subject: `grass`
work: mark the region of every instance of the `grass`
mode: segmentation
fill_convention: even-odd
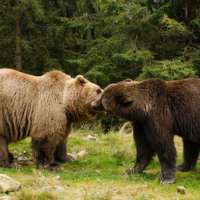
[[[85,126],[75,129],[69,138],[68,145],[68,153],[76,152],[77,153],[86,149],[86,154],[82,157],[78,157],[76,161],[63,164],[64,171],[51,172],[44,170],[36,169],[34,165],[28,166],[19,166],[14,169],[8,169],[0,168],[0,173],[3,173],[22,183],[22,187],[19,191],[8,193],[13,199],[28,200],[42,200],[67,199],[100,200],[130,200],[134,199],[143,200],[154,199],[158,200],[173,199],[199,199],[200,195],[200,162],[195,169],[187,173],[177,172],[177,183],[169,185],[161,185],[159,182],[161,168],[157,156],[144,172],[139,174],[130,176],[122,173],[125,169],[134,167],[136,154],[135,143],[134,145],[132,134],[126,134],[121,132],[114,132],[112,129],[107,135],[103,135],[100,130],[100,126],[94,125],[93,127]],[[30,144],[30,137],[26,140],[10,145],[10,150],[17,156],[22,155],[27,157],[31,157]],[[175,137],[175,141],[178,154],[177,163],[182,163],[182,141],[179,137]],[[177,192],[177,186],[183,186],[187,189],[187,194],[183,195]],[[98,141],[88,140],[86,138],[89,134],[98,138]],[[61,191],[55,190],[58,185],[65,189]],[[59,181],[54,178],[59,175],[61,178]],[[52,187],[48,190],[44,190],[44,187]],[[3,196],[7,194],[1,194]]]

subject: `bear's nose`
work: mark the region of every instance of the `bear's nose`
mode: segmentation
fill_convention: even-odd
[[[94,100],[91,104],[92,107],[95,107],[95,102]]]

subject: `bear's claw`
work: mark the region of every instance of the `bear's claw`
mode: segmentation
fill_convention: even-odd
[[[176,182],[176,179],[175,178],[169,179],[170,178],[167,179],[161,178],[160,183],[163,184],[171,184]]]
[[[187,172],[195,168],[195,166],[191,166],[189,167],[184,163],[180,163],[182,164],[176,165],[176,170],[184,172]]]
[[[45,169],[49,171],[57,171],[64,170],[64,169],[61,165],[55,164],[50,164],[52,165],[47,165],[43,166],[43,169]]]
[[[128,169],[123,171],[124,174],[129,174],[127,175],[135,174],[133,167],[132,169]]]

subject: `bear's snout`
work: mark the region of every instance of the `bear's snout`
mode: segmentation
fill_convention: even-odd
[[[105,110],[102,104],[101,99],[99,99],[97,100],[92,102],[91,105],[92,109],[98,112],[102,112],[102,110],[104,114],[106,114]]]

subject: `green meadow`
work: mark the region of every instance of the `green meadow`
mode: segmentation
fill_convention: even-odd
[[[35,168],[35,163],[33,162],[27,166],[18,165],[15,169],[8,169],[0,168],[0,172],[13,178],[17,181],[21,182],[22,186],[19,191],[0,195],[3,196],[8,195],[14,199],[25,200],[52,200],[63,199],[98,200],[130,200],[134,199],[141,200],[145,200],[152,199],[156,200],[175,199],[200,199],[200,162],[195,169],[186,173],[182,172],[178,172],[176,177],[177,181],[175,184],[167,185],[161,185],[159,182],[161,167],[157,157],[156,157],[143,173],[130,176],[122,173],[125,169],[133,167],[136,160],[136,149],[132,134],[129,134],[125,131],[117,131],[111,130],[105,135],[97,123],[92,126],[84,125],[78,129],[74,128],[68,141],[67,148],[69,153],[77,153],[84,150],[87,152],[82,156],[78,156],[76,160],[69,163],[62,164],[64,171],[51,172],[44,170]],[[30,158],[32,154],[30,147],[31,139],[27,138],[26,140],[10,145],[10,149],[15,155]],[[181,163],[183,159],[182,152],[183,150],[181,138],[175,136],[175,142],[178,154],[177,163]],[[177,192],[177,186],[183,186],[187,189],[187,194],[181,194]],[[99,139],[96,141],[86,139],[89,134]],[[58,186],[62,187],[62,190],[57,190]],[[59,180],[56,179],[57,176],[61,176]]]

